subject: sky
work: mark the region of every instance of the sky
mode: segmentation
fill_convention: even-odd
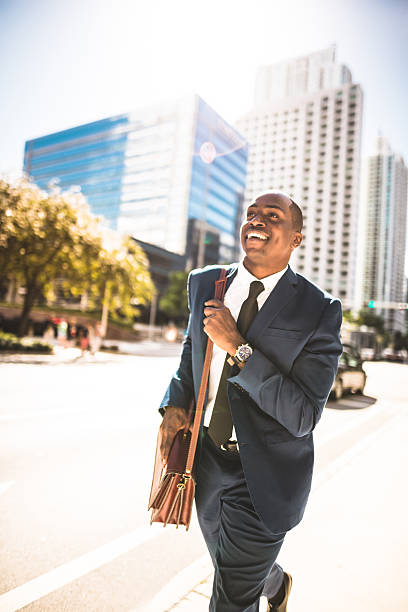
[[[393,149],[403,154],[408,163],[408,83],[406,66],[408,58],[408,0],[281,0],[253,0],[244,2],[240,0],[172,0],[0,0],[0,174],[19,172],[22,167],[24,142],[28,139],[191,93],[197,93],[231,124],[251,107],[257,66],[309,53],[336,43],[338,60],[351,68],[354,80],[362,85],[365,97],[364,110],[363,153],[368,154],[379,129],[388,138]]]

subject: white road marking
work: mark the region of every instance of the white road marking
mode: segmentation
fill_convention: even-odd
[[[11,485],[13,485],[15,481],[7,481],[0,483],[0,494],[4,493],[9,489]]]
[[[113,541],[79,557],[0,596],[0,612],[14,612],[60,588],[72,581],[132,550],[141,544],[163,533],[161,526],[154,525],[147,527],[141,527],[130,533],[120,537]],[[198,582],[197,575],[206,577],[211,573],[212,567],[209,557],[205,555],[176,575],[155,597],[148,605],[148,608],[144,607],[143,612],[157,612],[157,610],[167,610],[187,593],[186,585],[191,584],[191,590]],[[333,461],[318,475],[313,484],[313,491],[321,486],[332,477],[356,455],[361,452],[373,442],[391,423],[388,421],[378,430],[372,433],[343,453]],[[356,422],[350,423],[326,437],[317,441],[317,446],[321,446],[374,418],[382,411],[380,406],[375,412],[371,411]],[[27,413],[0,415],[0,420],[16,420],[38,416],[45,416],[76,412],[77,410],[57,410],[53,409]],[[0,493],[4,492],[12,485],[14,481],[0,483]],[[357,402],[351,402],[355,406]],[[395,420],[395,414],[391,421]]]
[[[162,534],[164,529],[158,524],[147,527],[143,526],[75,559],[52,570],[20,586],[0,595],[0,612],[14,612],[56,590],[126,553],[134,549],[143,543]]]

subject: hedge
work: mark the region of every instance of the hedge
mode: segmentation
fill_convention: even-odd
[[[52,346],[47,343],[38,341],[32,342],[29,340],[21,340],[13,334],[7,333],[0,331],[0,352],[27,353],[40,353],[51,354],[53,350]]]

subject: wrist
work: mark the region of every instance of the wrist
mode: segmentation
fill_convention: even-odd
[[[246,364],[248,360],[252,355],[253,349],[244,339],[243,342],[236,348],[235,352],[231,353],[227,361],[231,366],[235,364],[240,367]]]
[[[171,405],[163,407],[164,412],[167,413],[182,413],[186,414],[187,411],[183,408],[178,406],[172,406]]]
[[[235,355],[236,351],[237,351],[238,347],[246,343],[246,341],[241,335],[237,335],[231,343],[227,351],[229,355]]]

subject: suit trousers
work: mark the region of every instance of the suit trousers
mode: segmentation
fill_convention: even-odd
[[[283,569],[275,562],[283,542],[286,532],[273,534],[267,529],[254,509],[247,486],[239,454],[227,452],[218,448],[211,439],[204,427],[204,434],[201,455],[196,477],[196,507],[198,520],[214,566],[214,575],[213,590],[209,608],[210,612],[258,612],[261,594],[271,598],[278,592],[283,580]]]

